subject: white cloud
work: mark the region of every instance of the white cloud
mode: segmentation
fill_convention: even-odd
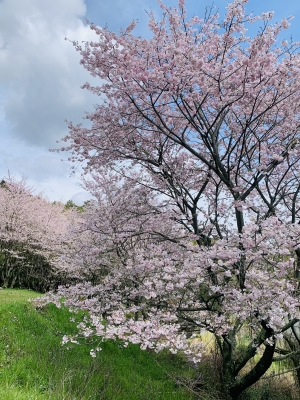
[[[46,189],[46,193],[52,198],[61,194],[68,199],[79,190],[78,184],[67,182],[70,172],[70,164],[61,162],[60,158],[66,158],[66,154],[48,153],[49,148],[61,147],[55,143],[69,132],[65,119],[78,123],[83,122],[84,110],[91,110],[97,99],[86,91],[79,88],[82,84],[93,79],[79,63],[80,55],[69,41],[65,41],[65,36],[72,40],[95,40],[95,33],[82,23],[86,12],[85,0],[3,0],[0,4],[0,133],[1,140],[0,157],[0,175],[6,175],[8,168],[12,174],[18,176],[27,176],[36,187]]]
[[[89,193],[81,191],[81,192],[76,193],[72,196],[71,200],[77,205],[79,206],[83,205],[85,201],[93,199],[93,198]]]

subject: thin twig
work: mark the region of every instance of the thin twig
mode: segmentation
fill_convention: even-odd
[[[271,379],[277,376],[279,376],[287,373],[292,372],[300,368],[300,364],[299,366],[289,370],[286,370],[286,371],[275,374],[274,373],[271,375],[260,378],[262,379]]]

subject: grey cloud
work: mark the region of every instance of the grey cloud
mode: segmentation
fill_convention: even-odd
[[[52,177],[63,178],[61,177],[67,178],[70,174],[70,163],[67,161],[63,162],[60,160],[66,158],[65,154],[50,153],[45,149],[40,148],[36,146],[31,146],[22,141],[12,137],[3,139],[1,143],[0,156],[0,171],[5,174],[8,170],[13,174],[17,172],[25,177],[31,178],[33,180],[42,182]]]
[[[85,5],[83,0],[54,0],[50,2],[46,0],[4,0],[0,5],[0,86],[7,96],[1,96],[2,108],[6,119],[9,123],[11,129],[9,133],[30,143],[40,146],[54,148],[56,140],[61,138],[67,133],[66,118],[78,123],[83,122],[79,116],[83,115],[85,110],[90,110],[95,99],[92,95],[80,89],[81,85],[92,78],[79,64],[80,56],[75,50],[70,42],[64,40],[66,35],[72,40],[90,40],[95,38],[94,34],[88,27],[84,25],[81,19],[85,14]]]

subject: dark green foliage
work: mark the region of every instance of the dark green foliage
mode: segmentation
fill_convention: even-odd
[[[76,282],[60,271],[56,271],[48,261],[41,255],[28,250],[22,243],[12,242],[6,242],[0,241],[0,287],[9,288],[24,288],[34,290],[43,293],[50,290],[55,289],[60,285],[72,284]]]
[[[261,383],[254,387],[249,388],[238,397],[238,400],[298,400],[298,395],[293,396],[289,383],[290,382],[280,381],[269,383]]]
[[[68,200],[65,205],[65,209],[67,210],[73,208],[75,208],[79,213],[84,212],[86,208],[90,202],[90,200],[86,200],[81,207],[75,204],[72,200]]]

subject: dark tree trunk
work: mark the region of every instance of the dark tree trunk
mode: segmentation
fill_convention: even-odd
[[[242,392],[255,383],[260,379],[269,368],[271,366],[274,353],[275,349],[275,343],[271,345],[267,343],[264,352],[261,358],[255,366],[255,367],[250,370],[247,374],[240,378],[235,379],[235,381],[231,383],[229,390],[230,395],[232,400],[236,400]]]

